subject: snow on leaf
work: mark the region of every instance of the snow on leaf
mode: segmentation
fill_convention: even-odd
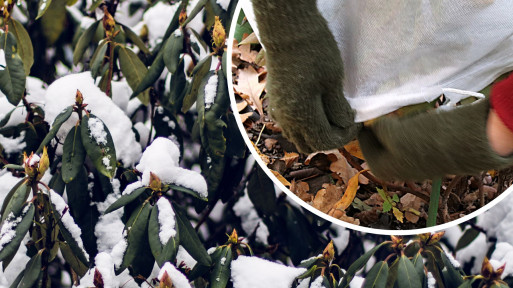
[[[175,214],[169,201],[164,197],[160,197],[156,204],[158,208],[158,221],[160,226],[159,237],[162,245],[166,245],[171,237],[174,237],[176,234],[175,226],[176,226]]]
[[[190,286],[189,281],[179,270],[177,270],[175,266],[168,262],[166,262],[161,269],[157,278],[158,278],[161,282],[165,273],[166,273],[172,281],[173,284],[175,288],[191,288],[191,284]]]

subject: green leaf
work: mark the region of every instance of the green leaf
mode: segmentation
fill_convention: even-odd
[[[82,143],[80,130],[80,126],[76,126],[70,130],[64,142],[63,147],[62,165],[61,170],[62,178],[65,183],[71,182],[82,168],[84,164],[86,153]]]
[[[101,21],[99,20],[89,26],[84,32],[79,39],[76,46],[75,47],[73,55],[73,65],[77,65],[82,58],[84,53],[88,47],[92,40]]]
[[[43,16],[47,10],[50,6],[52,2],[52,0],[39,0],[38,10],[38,14],[37,15],[36,20]]]
[[[472,285],[477,279],[474,277],[470,278],[466,278],[468,279],[464,280],[462,284],[457,287],[459,288],[472,288]]]
[[[205,201],[209,200],[208,199],[204,197],[197,191],[181,186],[174,184],[169,184],[168,186],[172,189],[178,191],[186,193],[195,197],[201,200]]]
[[[444,280],[446,281],[446,285],[449,287],[455,287],[461,285],[463,282],[463,278],[461,274],[458,270],[458,269],[454,267],[452,263],[449,259],[447,255],[445,253],[441,253],[441,255],[442,259],[447,271],[448,272],[444,274]]]
[[[189,14],[186,20],[182,25],[184,27],[198,15],[204,7],[208,0],[200,0]]]
[[[49,8],[40,19],[40,23],[42,32],[46,39],[46,43],[48,47],[53,45],[60,37],[66,26],[67,16],[66,4],[66,0],[54,0],[48,3]]]
[[[198,92],[203,81],[208,72],[209,72],[212,60],[212,55],[208,55],[199,62],[193,70],[192,75],[193,79],[192,80],[190,93],[186,95],[183,101],[182,112],[186,113],[196,101],[198,97]]]
[[[155,83],[162,73],[165,66],[163,58],[163,49],[161,49],[154,60],[152,64],[135,90],[134,88],[132,93],[131,98],[135,97],[145,90],[150,87]]]
[[[0,128],[4,126],[9,122],[10,118],[10,117],[12,114],[17,108],[16,107],[14,108],[5,115],[3,119],[0,120]]]
[[[42,265],[42,254],[45,250],[40,250],[37,254],[32,257],[27,264],[25,269],[23,278],[19,284],[18,288],[29,288],[34,287],[39,278],[41,273],[43,272],[41,271]]]
[[[53,138],[57,135],[58,131],[64,122],[68,120],[71,115],[73,111],[73,106],[69,106],[66,108],[57,115],[52,125],[52,127],[41,143],[39,147],[36,152],[36,154],[40,154],[43,150],[44,147],[48,145]]]
[[[9,33],[1,32],[0,35],[0,49],[4,50],[6,65],[0,72],[0,91],[4,93],[11,104],[17,106],[23,96],[25,89],[26,76],[23,62],[18,53],[18,49],[15,36],[10,31]]]
[[[13,33],[16,38],[16,41],[18,45],[18,53],[22,60],[25,73],[26,77],[30,74],[30,70],[34,62],[34,54],[32,42],[28,33],[22,24],[15,20],[11,18],[9,21],[9,30]]]
[[[184,36],[181,30],[177,30],[168,38],[164,47],[164,52],[163,56],[164,62],[167,68],[170,73],[175,73],[179,64],[180,60],[180,55],[183,51],[184,46],[183,45],[184,40]]]
[[[101,42],[93,54],[91,58],[90,63],[91,74],[93,79],[96,79],[98,76],[103,74],[102,64],[104,64],[104,61],[106,54],[108,46],[109,46],[107,41],[101,41]]]
[[[141,252],[141,248],[145,248],[140,243],[147,241],[142,238],[147,238],[148,234],[148,221],[152,207],[147,200],[138,207],[138,208],[134,210],[126,224],[125,228],[127,231],[127,247],[125,253],[123,257],[122,263],[119,268],[116,272],[118,274],[133,263],[137,258]]]
[[[404,255],[402,255],[399,260],[397,283],[399,288],[422,288],[422,283],[419,278],[416,270],[411,261]]]
[[[169,93],[166,93],[160,101],[161,105],[165,108],[170,111],[175,115],[181,108],[182,102],[186,92],[188,83],[186,79],[184,68],[184,61],[180,61],[176,72],[171,75],[170,87],[169,88]],[[236,131],[240,134],[238,130]]]
[[[102,174],[110,178],[112,178],[115,174],[117,163],[116,156],[116,152],[112,137],[108,129],[102,120],[91,114],[84,116],[81,122],[81,136],[83,145],[88,156],[91,160],[98,171]],[[96,130],[94,136],[92,133],[89,126],[93,124]],[[100,133],[102,127],[104,131]]]
[[[224,288],[227,284],[230,277],[230,268],[231,262],[233,258],[232,252],[231,245],[221,248],[221,253],[219,253],[218,259],[213,258],[214,264],[215,262],[214,268],[210,276],[210,280],[211,288]]]
[[[52,202],[51,208],[55,218],[59,227],[59,233],[64,239],[72,250],[74,255],[83,263],[87,266],[89,263],[86,255],[84,250],[80,246],[76,239],[74,238],[72,234],[64,224],[62,221],[63,214],[58,211]],[[67,215],[75,222],[71,214]],[[61,197],[56,194],[52,194],[58,197]],[[65,210],[64,213],[71,213]]]
[[[368,273],[364,283],[364,288],[382,288],[386,287],[386,284],[389,270],[388,263],[384,261],[380,261],[374,265]]]
[[[0,223],[2,222],[5,217],[7,217],[7,215],[4,216],[5,213],[8,205],[10,203],[11,199],[16,192],[19,188],[22,185],[28,180],[24,178],[23,178],[12,188],[11,189],[3,200],[2,206],[0,212]]]
[[[28,184],[28,180],[24,179],[18,183],[9,193],[4,201],[6,201],[2,204],[5,205],[5,210],[3,205],[2,209],[3,209],[2,214],[1,223],[3,223],[10,213],[13,213],[15,217],[19,216],[22,211],[22,208],[28,197],[30,193],[31,189],[30,185]],[[5,202],[8,202],[7,205]]]
[[[191,256],[201,265],[210,266],[212,261],[209,255],[204,247],[195,230],[192,226],[185,213],[179,206],[173,205],[176,217],[177,223],[178,232],[180,236],[180,243]]]
[[[24,237],[28,231],[31,226],[35,211],[34,205],[31,203],[29,203],[23,207],[28,207],[26,212],[19,216],[22,217],[20,222],[14,225],[13,225],[12,229],[15,230],[15,234],[14,238],[3,247],[0,247],[0,261],[4,261],[8,257],[16,253]],[[2,268],[5,269],[5,267]]]
[[[367,252],[355,261],[353,263],[347,270],[343,278],[340,286],[338,287],[345,287],[343,288],[349,287],[349,284],[352,280],[357,271],[358,271],[363,268],[376,251],[386,244],[388,243],[384,242],[383,242],[373,248]]]
[[[138,35],[132,30],[129,27],[122,24],[120,24],[121,27],[125,33],[126,37],[134,44],[144,53],[148,55],[148,54],[152,54],[151,53],[147,47]]]
[[[257,210],[265,215],[269,215],[273,214],[276,209],[276,193],[274,187],[274,183],[260,167],[259,165],[255,165],[255,171],[251,175],[247,184],[248,195],[251,201],[254,205]]]
[[[120,62],[120,68],[128,83],[130,87],[134,90],[140,85],[144,77],[148,72],[148,70],[144,64],[134,52],[124,46],[120,46],[118,54],[119,64]],[[149,94],[147,90],[146,90],[136,96],[146,105],[149,103]]]
[[[463,234],[458,241],[455,250],[456,252],[463,248],[467,247],[470,243],[471,243],[478,237],[480,233],[478,230],[472,228],[468,228]]]
[[[80,261],[74,254],[72,250],[66,242],[59,242],[59,246],[63,257],[66,262],[70,265],[74,272],[75,272],[81,277],[83,277],[88,270],[88,266]]]
[[[412,262],[416,270],[420,280],[423,284],[425,281],[425,276],[426,278],[424,267],[423,259],[420,251],[413,257]]]
[[[159,266],[162,266],[165,262],[170,261],[174,261],[178,250],[179,244],[179,238],[178,231],[175,226],[176,233],[174,237],[171,237],[165,245],[161,243],[159,235],[160,231],[160,226],[158,218],[158,207],[156,204],[152,209],[148,226],[148,237],[151,250],[153,255]]]
[[[107,214],[120,208],[125,206],[130,203],[136,199],[143,193],[148,190],[150,190],[146,187],[141,187],[136,189],[129,194],[123,195],[107,208],[104,214]]]

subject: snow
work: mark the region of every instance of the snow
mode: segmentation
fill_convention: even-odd
[[[101,252],[113,253],[113,249],[119,242],[124,241],[123,235],[124,225],[121,219],[123,215],[123,209],[119,209],[108,214],[104,214],[105,210],[120,197],[119,186],[119,180],[114,179],[112,183],[113,189],[114,192],[109,194],[104,202],[96,203],[96,207],[101,215],[95,227],[95,235],[97,238],[97,242],[98,250]],[[122,246],[119,246],[113,258],[117,259],[123,256],[124,252],[124,248],[121,252]],[[121,253],[121,256],[117,255]]]
[[[235,215],[241,218],[241,222],[243,230],[249,235],[253,233],[256,228],[256,241],[266,245],[268,245],[268,240],[269,232],[268,228],[259,216],[256,210],[247,193],[247,188],[244,195],[234,204],[233,209]]]
[[[181,263],[185,264],[185,266],[191,269],[197,264],[197,261],[187,252],[184,247],[180,245],[178,249],[176,259],[176,263],[177,263],[179,267]],[[211,247],[207,252],[210,254],[214,252],[216,248],[217,247]],[[214,249],[214,250],[210,252],[209,253],[210,249]]]
[[[436,280],[433,276],[431,272],[428,272],[427,275],[427,280],[428,288],[435,288],[436,286]]]
[[[143,173],[141,181],[143,185],[149,185],[150,172],[151,172],[158,176],[163,183],[179,185],[197,192],[203,197],[208,197],[208,190],[206,182],[202,175],[196,172],[179,167],[178,168],[180,154],[178,146],[174,142],[169,139],[161,137],[157,137],[146,149],[143,154],[139,163],[136,167],[137,170]]]
[[[125,190],[123,191],[122,195],[128,195],[130,194],[137,189],[141,187],[143,187],[143,185],[140,181],[136,181],[126,186]]]
[[[490,258],[490,261],[496,261],[500,263],[506,263],[506,265],[503,273],[502,276],[503,280],[506,276],[510,275],[509,276],[513,275],[513,263],[511,263],[511,259],[513,259],[513,247],[511,244],[504,242],[499,242],[501,243],[497,243],[495,249]]]
[[[88,270],[84,276],[80,280],[80,286],[72,286],[83,288],[94,287],[93,282],[96,268],[101,273],[105,288],[116,288],[120,287],[129,288],[136,288],[140,287],[129,274],[129,271],[126,269],[120,274],[116,276],[114,270],[114,266],[112,257],[108,253],[100,252],[95,258],[95,266]]]
[[[216,97],[218,85],[218,75],[214,74],[209,79],[204,89],[205,98],[204,101],[205,105],[205,109],[210,109],[210,108],[214,103]]]
[[[11,173],[5,170],[0,170],[0,206],[3,205],[3,202],[7,195],[11,190],[21,179],[21,178],[14,177]]]
[[[453,256],[450,252],[448,254],[446,251],[446,255],[449,260],[455,269],[456,268],[460,268],[461,266],[461,265]]]
[[[46,121],[52,124],[56,116],[64,110],[65,108],[74,104],[76,95],[77,89],[81,92],[84,98],[84,103],[88,104],[87,109],[96,116],[101,119],[110,132],[115,146],[117,159],[122,161],[124,165],[128,167],[133,165],[139,160],[141,153],[141,147],[136,141],[134,132],[132,130],[132,122],[118,106],[104,93],[95,85],[89,71],[84,73],[72,74],[62,77],[51,84],[48,88],[45,95],[45,106],[44,106]],[[56,137],[63,141],[70,129],[75,125],[78,120],[76,113],[73,113],[69,119],[62,125]],[[56,152],[62,153],[62,149]]]
[[[14,281],[20,272],[24,270],[27,263],[30,259],[26,254],[27,250],[26,246],[24,244],[31,240],[30,235],[29,237],[28,232],[18,250],[11,262],[7,268],[2,268],[3,264],[0,263],[1,270],[0,268],[0,287],[9,287]]]
[[[63,198],[53,190],[50,190],[50,198],[51,202],[55,207],[55,208],[59,213],[62,217],[60,219],[64,226],[68,231],[81,249],[87,259],[89,258],[89,254],[85,251],[81,237],[82,232],[79,226],[75,223]],[[68,211],[63,211],[66,209]]]
[[[481,268],[482,262],[486,255],[489,246],[486,241],[486,237],[482,232],[476,239],[467,246],[456,253],[456,259],[461,263],[470,262],[472,258],[475,258],[474,264],[471,270],[471,274],[475,274],[479,273]]]
[[[221,6],[224,10],[227,10],[230,3],[230,0],[216,0],[216,3]]]
[[[175,224],[175,214],[169,201],[164,197],[160,197],[156,204],[158,209],[159,234],[159,238],[162,245],[166,245],[170,239],[172,237],[176,236]]]
[[[190,286],[189,281],[179,270],[177,270],[175,266],[168,262],[166,262],[163,266],[158,276],[159,281],[162,280],[162,276],[163,278],[165,271],[169,277],[172,281],[173,284],[175,288],[191,288],[191,284]]]
[[[299,286],[298,284],[297,288],[309,288],[310,286],[310,279],[312,278],[305,278],[307,279],[303,279],[299,280]]]
[[[117,243],[112,249],[111,253],[110,254],[113,260],[113,262],[116,267],[120,267],[122,263],[123,257],[127,247],[127,243],[126,239],[123,239]]]
[[[96,269],[101,273],[104,284],[104,287],[115,287],[117,286],[115,285],[120,283],[115,283],[115,276],[114,267],[111,256],[104,252],[100,252],[95,258]]]
[[[13,138],[4,137],[3,135],[0,135],[0,144],[3,148],[5,150],[3,150],[8,156],[13,154],[20,153],[24,150],[26,146],[25,139],[25,131],[21,131],[19,137]]]
[[[26,84],[27,97],[26,98],[27,102],[36,104],[44,108],[44,83],[39,79],[32,77],[27,77]],[[9,120],[4,127],[12,127],[25,122],[26,117],[27,113],[24,107],[20,104],[14,111],[11,115]],[[4,119],[7,114],[16,107],[10,104],[4,94],[0,91],[0,120]],[[3,53],[3,50],[0,52]]]
[[[23,217],[15,217],[15,215],[11,212],[2,224],[2,226],[0,230],[0,251],[10,242],[14,239],[16,235],[16,231],[15,230],[18,225],[21,221]]]
[[[321,276],[319,276],[311,283],[310,288],[321,288],[326,287],[322,284],[323,282],[323,277]]]
[[[89,118],[88,122],[87,124],[90,131],[90,137],[94,139],[97,144],[102,145],[107,145],[107,133],[104,128],[103,122],[100,120],[96,118]]]
[[[339,254],[346,249],[346,248],[349,243],[350,231],[344,227],[340,226],[336,224],[332,224],[330,227],[336,231],[337,236],[332,238],[334,246],[335,246]]]
[[[127,110],[128,104],[130,100],[130,97],[132,93],[132,90],[126,81],[126,79],[124,79],[120,81],[113,81],[111,82],[112,94],[112,99],[115,104],[122,110],[126,112]]]
[[[276,288],[290,288],[295,278],[305,272],[306,268],[296,268],[283,265],[256,257],[241,256],[231,262],[231,277],[234,288],[267,288],[271,287]]]

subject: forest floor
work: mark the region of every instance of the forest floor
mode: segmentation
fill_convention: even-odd
[[[339,149],[314,153],[309,155],[298,153],[294,145],[281,135],[281,130],[267,114],[267,102],[265,88],[267,72],[265,68],[265,56],[253,33],[238,44],[235,39],[232,58],[232,70],[237,108],[247,134],[263,161],[276,177],[292,192],[308,204],[328,215],[346,222],[376,229],[399,230],[425,228],[431,191],[431,181],[417,182],[385,182],[378,179],[366,170],[367,166],[356,140]],[[487,171],[477,175],[451,175],[443,178],[438,211],[437,225],[458,219],[479,209],[497,197],[513,184],[513,168],[499,171]],[[354,199],[348,195],[355,194]]]

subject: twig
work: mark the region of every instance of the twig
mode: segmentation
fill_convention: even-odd
[[[476,179],[478,187],[478,195],[480,202],[479,204],[481,208],[482,207],[485,205],[484,192],[482,177],[483,177],[483,173],[479,174],[481,175],[477,175],[473,177]]]
[[[414,190],[410,188],[402,186],[389,183],[381,180],[377,178],[373,175],[368,172],[363,172],[362,174],[371,181],[382,186],[384,186],[390,189],[406,193],[409,193],[414,195],[425,201],[428,204],[430,200],[430,196],[427,195],[419,191]],[[344,148],[338,149],[351,165],[359,171],[366,170],[354,160],[352,155]]]
[[[447,207],[448,200],[452,190],[462,178],[462,176],[455,176],[452,180],[449,185],[445,190],[442,199],[442,215],[444,219],[444,222],[448,222],[451,220],[449,219],[448,218],[449,214],[448,213],[448,205]]]

